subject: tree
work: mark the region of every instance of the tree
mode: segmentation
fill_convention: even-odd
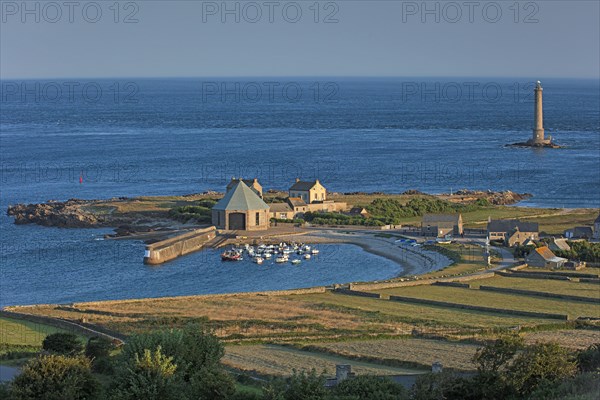
[[[205,368],[192,375],[188,388],[188,396],[190,399],[211,400],[228,400],[232,398],[236,391],[235,383],[231,377],[220,368]]]
[[[333,391],[334,395],[344,398],[359,400],[401,400],[408,399],[408,395],[403,386],[395,383],[388,378],[377,377],[375,376],[363,375],[351,379],[347,379],[338,384]]]
[[[325,387],[325,377],[321,374],[317,374],[315,370],[313,369],[308,372],[304,371],[298,372],[294,370],[293,374],[289,379],[289,381],[283,392],[283,399],[288,400],[325,400],[330,392]],[[268,397],[271,399],[280,399],[280,393],[275,392],[273,397]],[[280,390],[283,386],[279,386]]]
[[[497,373],[506,368],[508,363],[515,355],[517,351],[523,348],[524,342],[520,336],[516,335],[506,335],[486,345],[482,348],[479,348],[473,358],[473,362],[477,365],[477,368],[480,373]]]
[[[61,355],[45,355],[28,362],[23,368],[22,372],[14,380],[11,386],[12,395],[15,400],[88,400],[97,398],[100,387],[98,382],[91,373],[90,360],[82,356],[74,357],[68,357]]]
[[[576,374],[577,368],[576,362],[569,357],[569,352],[565,349],[554,343],[539,343],[539,344],[528,346],[521,352],[516,357],[513,363],[507,371],[507,376],[509,384],[514,387],[517,392],[522,395],[527,395],[538,388],[541,383],[553,383],[568,378],[572,377]]]
[[[114,347],[112,341],[108,339],[96,336],[89,339],[86,345],[84,354],[92,361],[92,368],[95,372],[106,373],[112,372],[113,365],[110,359],[110,354]]]
[[[419,376],[416,381],[412,389],[412,395],[411,399],[416,400],[479,400],[483,397],[478,397],[474,391],[474,387],[468,379],[460,377],[445,371],[441,373],[431,373]]]
[[[91,359],[95,359],[104,357],[108,357],[114,346],[111,340],[96,336],[88,339],[85,349],[85,356]]]
[[[47,335],[42,344],[42,348],[47,351],[58,354],[67,355],[75,355],[81,353],[83,349],[83,346],[79,339],[75,334],[67,333],[55,333],[53,334]]]
[[[182,389],[177,383],[175,376],[174,377],[177,367],[173,362],[173,358],[164,355],[160,346],[153,350],[146,349],[141,357],[136,353],[126,367],[120,370],[112,390],[112,398],[116,400],[172,400],[180,399],[179,393]]]
[[[579,352],[577,356],[577,360],[578,368],[583,372],[600,372],[600,343],[598,343],[588,347],[588,348]]]

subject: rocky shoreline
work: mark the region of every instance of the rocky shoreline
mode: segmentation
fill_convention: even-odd
[[[9,205],[6,215],[14,217],[14,223],[18,225],[33,224],[50,227],[73,228],[100,228],[104,227],[117,228],[115,236],[127,236],[131,234],[180,229],[183,225],[169,216],[169,208],[158,209],[143,205],[143,201],[161,201],[162,197],[136,198],[126,198],[122,197],[105,200],[93,200],[71,199],[64,201],[50,200],[46,203]],[[492,205],[513,205],[532,196],[526,193],[522,194],[509,191],[477,191],[464,189],[450,194],[432,195],[438,198],[457,203],[470,203],[484,199]],[[387,194],[381,193],[370,193],[357,192],[353,193],[331,193],[344,196],[346,201],[351,205],[353,196],[370,196],[374,198]],[[195,199],[222,196],[222,193],[206,192],[202,194],[180,196],[191,204]],[[414,190],[403,192],[403,196],[422,196],[427,194]],[[134,210],[122,211],[121,207],[130,207]]]

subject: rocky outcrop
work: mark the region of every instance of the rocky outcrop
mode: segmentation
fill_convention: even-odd
[[[511,205],[532,197],[532,195],[528,193],[516,193],[509,190],[505,191],[479,191],[463,189],[453,193],[451,196],[454,200],[459,199],[463,202],[475,201],[481,199],[487,200],[491,205]]]
[[[84,210],[82,206],[94,202],[87,200],[71,199],[65,202],[51,201],[46,203],[38,204],[19,204],[8,207],[7,215],[15,217],[15,224],[27,224],[32,223],[44,226],[61,227],[73,227],[77,228],[96,227],[104,225],[104,220],[100,217]]]

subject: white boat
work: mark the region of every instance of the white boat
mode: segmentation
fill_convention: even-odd
[[[265,252],[263,255],[265,259],[270,259],[272,257],[272,253],[268,252]]]
[[[303,258],[306,259],[310,259],[311,257],[311,255],[309,254],[304,254]]]
[[[283,256],[279,256],[274,260],[278,263],[284,263],[288,261],[288,257]]]
[[[265,260],[261,257],[257,256],[253,258],[252,261],[258,264],[262,264],[264,261]]]
[[[295,259],[291,260],[291,262],[293,265],[297,265],[301,263],[301,260],[299,259]]]
[[[311,254],[315,255],[318,254],[319,254],[319,250],[317,249],[313,249],[311,252]]]

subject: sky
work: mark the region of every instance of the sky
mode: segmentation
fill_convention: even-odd
[[[116,2],[112,0],[80,1],[0,1],[0,79],[107,77],[318,76],[432,76],[455,77],[523,77],[600,78],[600,2],[596,0],[490,1],[330,1],[177,1],[149,0]]]

